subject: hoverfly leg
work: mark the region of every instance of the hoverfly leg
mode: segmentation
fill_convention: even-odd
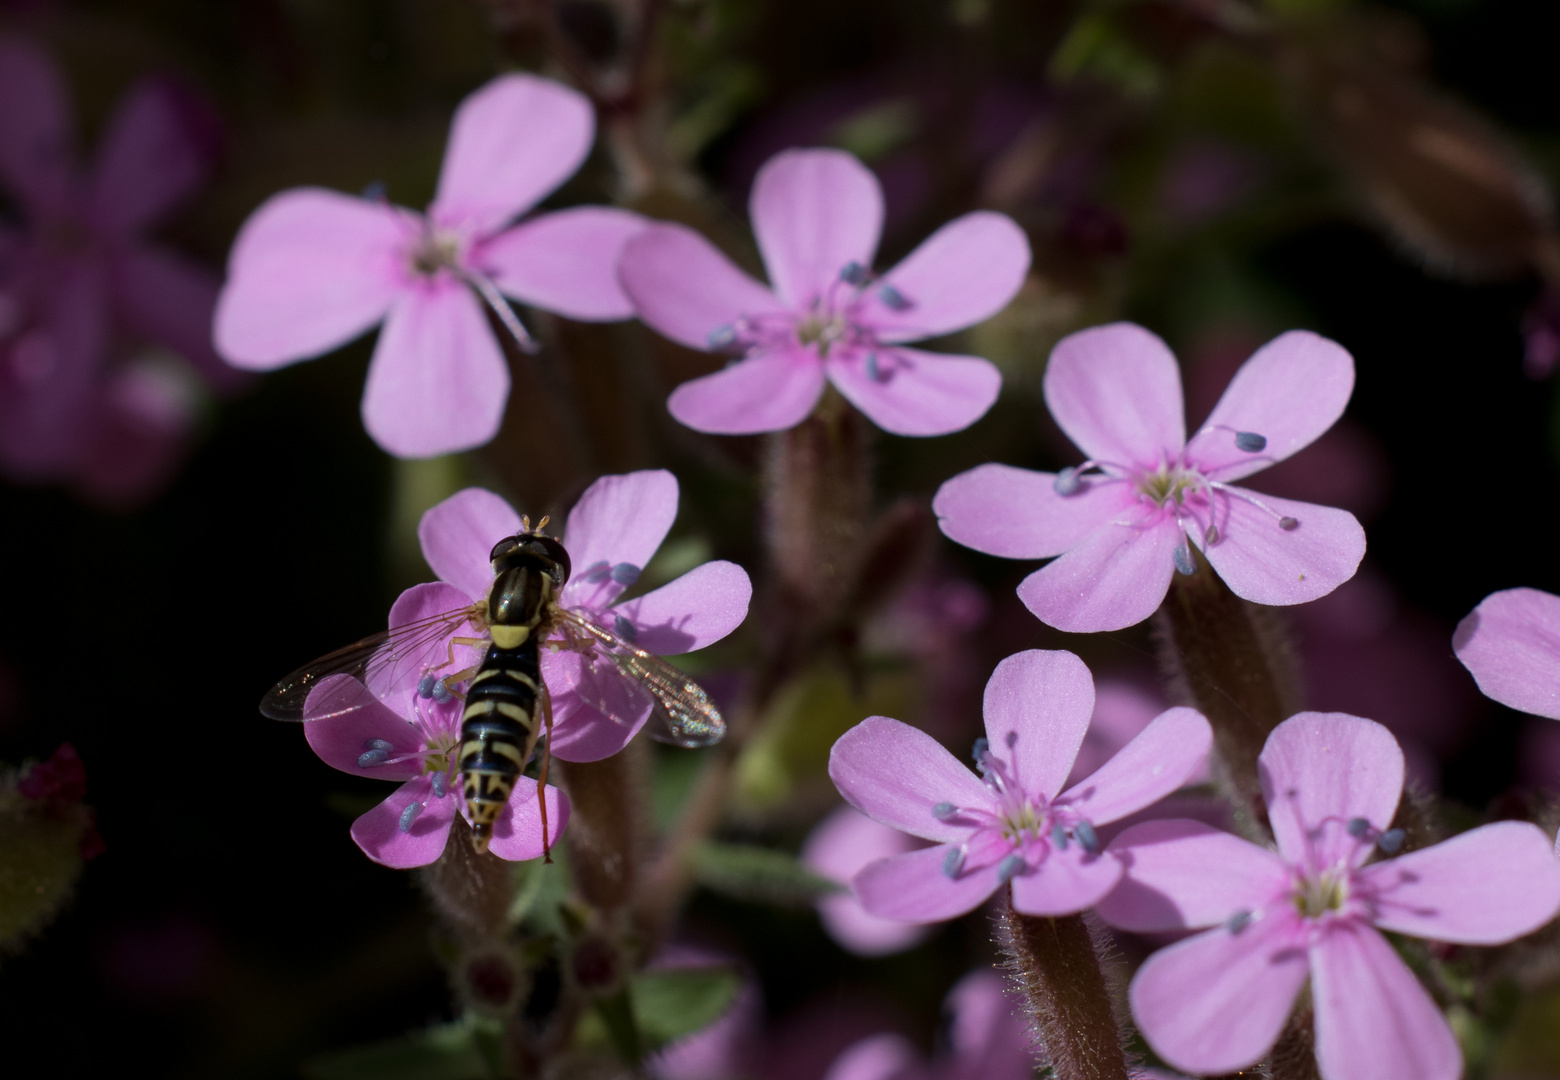
[[[544,848],[544,864],[551,864],[549,829],[545,795],[546,783],[550,765],[550,746],[553,722],[553,715],[550,694],[544,685],[542,689],[542,708],[547,737],[540,766],[537,790]],[[527,756],[535,744],[537,732],[533,731]]]

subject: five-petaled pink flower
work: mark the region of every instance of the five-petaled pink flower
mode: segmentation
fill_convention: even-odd
[[[881,278],[871,272],[883,221],[883,194],[876,177],[853,156],[835,150],[791,150],[775,156],[759,171],[751,194],[750,215],[772,288],[756,283],[699,234],[678,224],[656,224],[625,245],[618,276],[643,320],[664,335],[692,348],[730,354],[734,361],[726,369],[683,384],[667,400],[672,415],[692,429],[719,434],[745,434],[789,429],[805,418],[819,401],[827,381],[882,429],[901,435],[938,435],[965,428],[989,410],[1000,390],[1000,373],[986,359],[932,353],[905,347],[904,343],[947,334],[987,319],[1005,307],[1023,283],[1030,257],[1027,239],[1011,218],[992,212],[973,212],[947,224]]]
[[[957,543],[1007,558],[1056,558],[1020,583],[1019,596],[1037,618],[1064,631],[1091,632],[1125,628],[1150,616],[1164,599],[1175,571],[1194,573],[1196,547],[1235,594],[1268,606],[1298,604],[1323,596],[1353,575],[1366,549],[1363,529],[1347,511],[1252,493],[1231,484],[1299,451],[1327,430],[1342,413],[1354,384],[1353,360],[1340,346],[1309,332],[1291,331],[1266,344],[1241,367],[1204,425],[1187,440],[1179,372],[1174,356],[1157,336],[1133,324],[1118,323],[1074,333],[1055,346],[1044,377],[1044,396],[1058,425],[1089,459],[1055,474],[990,464],[944,482],[933,503],[943,531]]]
[[[354,677],[337,675],[326,678],[310,693],[304,712],[306,737],[312,749],[330,766],[351,774],[404,782],[397,790],[375,808],[357,818],[350,829],[353,840],[373,861],[399,869],[428,865],[441,856],[456,814],[465,814],[458,768],[462,702],[452,695],[440,702],[409,691],[382,700]],[[511,861],[534,859],[544,853],[541,813],[535,778],[518,776],[511,797],[494,824],[489,851]],[[547,845],[556,844],[568,820],[568,797],[550,785],[546,787]]]
[[[1527,587],[1493,592],[1458,624],[1453,640],[1455,654],[1475,677],[1481,691],[1487,696],[1516,710],[1560,720],[1560,596]]]
[[[849,806],[842,806],[822,820],[810,833],[800,852],[800,861],[813,872],[847,886],[864,867],[883,858],[913,851],[924,845],[911,836],[868,817]],[[878,957],[905,951],[927,939],[931,930],[922,924],[880,918],[867,912],[856,896],[847,891],[823,894],[815,902],[822,925],[831,938],[845,950],[859,956]]]
[[[483,311],[484,299],[525,343],[530,341],[500,294],[579,320],[618,320],[634,313],[613,276],[619,250],[644,221],[628,211],[590,205],[537,216],[506,230],[508,223],[543,199],[579,168],[594,141],[594,116],[587,98],[561,84],[528,75],[506,75],[468,96],[455,114],[437,193],[425,214],[316,187],[279,192],[254,212],[235,241],[215,323],[216,346],[231,363],[265,371],[331,351],[384,321],[369,372],[362,409],[367,432],[386,450],[400,457],[429,457],[485,444],[497,433],[509,391],[509,371]]]
[[[1093,678],[1081,660],[1069,652],[1031,650],[1002,660],[987,684],[984,705],[986,735],[974,748],[979,778],[927,734],[893,719],[873,716],[844,734],[831,750],[830,775],[846,800],[869,816],[936,845],[872,863],[855,877],[853,887],[866,910],[884,918],[922,922],[950,919],[972,910],[1003,885],[1011,881],[1013,906],[1036,916],[1070,914],[1094,905],[1113,888],[1123,872],[1120,862],[1101,853],[1096,827],[1125,817],[1173,792],[1203,763],[1213,737],[1206,719],[1189,708],[1173,708],[1160,715],[1098,771],[1060,794],[1089,724],[1094,704]]]
[[[217,390],[232,389],[243,377],[220,361],[210,345],[209,327],[218,286],[213,276],[181,255],[148,241],[144,235],[201,187],[212,165],[208,123],[194,100],[163,79],[143,79],[125,95],[110,118],[90,169],[78,165],[68,91],[57,67],[38,47],[20,38],[0,38],[0,180],[24,218],[20,233],[0,224],[0,470],[22,482],[70,481],[101,501],[127,502],[147,495],[167,477],[194,422],[200,378]],[[125,350],[146,344],[177,353],[191,368]]]
[[[1132,1012],[1153,1049],[1173,1066],[1196,1073],[1231,1073],[1254,1064],[1272,1047],[1309,975],[1318,1062],[1323,1080],[1456,1080],[1462,1065],[1457,1041],[1438,1008],[1379,929],[1454,943],[1491,945],[1509,941],[1544,925],[1560,910],[1560,868],[1543,833],[1533,824],[1509,821],[1483,826],[1429,848],[1372,863],[1371,855],[1399,851],[1405,836],[1391,825],[1403,785],[1405,759],[1389,731],[1373,721],[1339,713],[1300,713],[1274,729],[1258,761],[1276,852],[1193,821],[1156,821],[1129,828],[1108,849],[1127,864],[1122,883],[1097,909],[1113,925],[1135,931],[1207,930],[1150,956],[1130,984]]]
[[[650,470],[598,479],[582,495],[569,514],[561,540],[570,556],[572,574],[559,596],[559,603],[654,655],[674,655],[700,649],[726,636],[745,619],[752,590],[746,571],[727,561],[708,561],[656,590],[619,604],[624,589],[634,584],[670,529],[678,508],[678,484],[670,472]],[[406,589],[391,610],[392,628],[485,600],[494,580],[489,555],[496,542],[521,530],[521,518],[498,494],[470,487],[434,506],[423,517],[418,531],[424,557],[441,581]],[[593,761],[618,752],[648,720],[648,705],[622,694],[619,674],[598,675],[577,651],[561,647],[558,633],[542,645],[541,672],[553,704],[552,754],[569,761]],[[457,669],[480,662],[482,650],[456,646]],[[620,716],[615,721],[599,709],[605,702]],[[457,636],[477,634],[470,626],[456,631]]]

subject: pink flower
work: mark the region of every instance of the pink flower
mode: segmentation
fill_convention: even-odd
[[[924,845],[903,832],[869,818],[848,805],[834,811],[814,828],[802,847],[801,862],[816,873],[846,886],[868,864],[883,858],[916,850]],[[839,946],[856,955],[870,957],[886,956],[915,947],[930,935],[925,925],[880,918],[868,913],[854,894],[847,892],[824,895],[817,902],[819,917],[827,933]]]
[[[374,778],[402,781],[401,786],[378,806],[356,819],[351,828],[352,839],[375,862],[401,869],[431,864],[443,853],[455,815],[465,813],[458,771],[462,703],[452,696],[442,703],[408,694],[393,700],[406,713],[400,716],[359,681],[343,674],[325,678],[310,694],[304,717],[319,716],[303,726],[310,746],[328,764],[341,771]],[[495,823],[489,850],[501,858],[518,861],[539,857],[544,850],[536,780],[523,775],[516,779],[513,793]],[[548,845],[556,843],[568,820],[568,797],[550,785],[546,788]]]
[[[1017,593],[1032,613],[1051,626],[1074,632],[1112,631],[1140,622],[1157,610],[1177,569],[1189,574],[1196,568],[1189,546],[1196,547],[1235,593],[1257,603],[1289,606],[1318,598],[1352,576],[1365,551],[1364,533],[1354,516],[1341,510],[1249,492],[1230,483],[1289,457],[1327,430],[1341,414],[1353,388],[1353,360],[1337,345],[1306,331],[1290,331],[1262,347],[1242,366],[1203,427],[1186,439],[1179,374],[1174,357],[1158,337],[1133,324],[1118,323],[1074,333],[1056,345],[1044,376],[1044,393],[1052,416],[1089,460],[1059,473],[1041,473],[991,463],[946,481],[933,502],[945,535],[966,546],[1007,558],[1056,558],[1023,581]]]
[[[572,574],[559,596],[560,605],[604,626],[654,655],[673,655],[700,649],[726,636],[744,620],[752,592],[747,573],[729,561],[709,561],[662,587],[626,602],[617,602],[655,553],[676,518],[678,483],[668,471],[651,470],[597,479],[571,509],[561,538],[572,562]],[[441,581],[412,587],[401,594],[390,614],[391,627],[484,601],[494,579],[489,555],[496,541],[521,531],[521,517],[498,495],[480,488],[467,488],[428,510],[419,523],[422,553]],[[615,672],[608,685],[600,686],[578,652],[557,648],[556,634],[542,651],[541,672],[555,709],[551,753],[569,762],[605,759],[620,750],[645,723],[649,713],[641,709],[633,725],[613,721],[590,702],[614,699]],[[479,663],[481,651],[467,652],[463,663]],[[624,712],[637,708],[631,700],[623,702]]]
[[[907,348],[902,343],[940,336],[983,321],[1003,309],[1022,284],[1029,264],[1028,241],[1015,223],[1000,213],[974,212],[947,224],[881,278],[870,271],[881,231],[884,198],[876,177],[852,155],[832,150],[791,150],[775,156],[758,172],[749,211],[772,288],[756,283],[699,234],[681,225],[657,224],[628,242],[619,265],[619,277],[643,320],[664,335],[691,348],[731,354],[735,360],[722,371],[684,383],[667,400],[672,416],[693,429],[720,434],[745,434],[788,429],[803,420],[819,401],[827,381],[882,429],[901,435],[938,435],[965,428],[983,415],[999,395],[1000,374],[981,358],[944,355]]]
[[[974,755],[981,777],[974,775],[928,735],[890,718],[871,717],[844,734],[831,750],[830,775],[848,802],[882,823],[934,842],[935,846],[877,861],[856,875],[852,884],[866,911],[884,918],[921,922],[951,919],[974,909],[1009,881],[1015,908],[1036,915],[1070,914],[1094,905],[1115,886],[1122,866],[1100,852],[1095,827],[1132,814],[1175,790],[1203,762],[1212,740],[1207,720],[1189,708],[1173,708],[1162,714],[1098,771],[1059,795],[1082,742],[1095,704],[1093,681],[1082,661],[1069,652],[1031,650],[1003,659],[987,684],[984,703],[986,738],[977,741]]]
[[[1156,821],[1127,829],[1108,849],[1126,862],[1126,877],[1098,909],[1109,923],[1133,931],[1207,930],[1152,955],[1135,976],[1129,991],[1134,1017],[1155,1052],[1175,1067],[1197,1073],[1230,1073],[1254,1064],[1272,1047],[1309,975],[1315,1016],[1317,1058],[1323,1080],[1455,1080],[1462,1070],[1457,1041],[1434,1003],[1379,930],[1460,943],[1497,945],[1543,926],[1560,910],[1560,869],[1543,834],[1532,824],[1500,821],[1400,857],[1367,862],[1378,849],[1389,855],[1401,846],[1404,834],[1390,827],[1403,785],[1404,758],[1389,731],[1375,722],[1340,713],[1300,713],[1274,729],[1260,758],[1263,790],[1277,846],[1275,852],[1196,822]]]
[[[234,244],[215,323],[216,346],[231,363],[265,371],[326,353],[384,321],[370,368],[362,406],[365,426],[378,444],[397,457],[427,457],[483,445],[498,431],[509,389],[509,372],[482,308],[483,299],[529,344],[499,293],[573,319],[599,321],[628,318],[633,309],[614,279],[614,265],[623,242],[644,224],[636,214],[607,207],[580,207],[534,217],[506,230],[509,221],[531,208],[577,170],[594,141],[594,117],[587,98],[558,83],[526,74],[500,76],[467,98],[456,112],[436,195],[426,214],[318,188],[296,188],[276,194],[251,215]]]
[[[240,377],[216,358],[208,337],[217,283],[194,263],[145,239],[145,234],[204,183],[212,158],[197,107],[169,83],[151,78],[137,83],[115,108],[90,169],[77,166],[68,93],[59,71],[44,52],[22,39],[0,38],[0,180],[24,216],[25,229],[18,234],[0,225],[0,470],[25,482],[73,481],[103,502],[126,502],[146,496],[170,474],[194,420],[195,373],[216,389],[231,389]],[[177,353],[195,369],[149,375],[145,358],[113,366],[108,359],[131,340]],[[157,388],[171,380],[180,383],[170,395]]]
[[[1493,592],[1459,623],[1453,638],[1454,653],[1473,675],[1483,694],[1513,709],[1560,720],[1560,597],[1528,587]]]

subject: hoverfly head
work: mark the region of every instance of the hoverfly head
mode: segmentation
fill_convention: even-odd
[[[534,529],[527,518],[522,518],[522,532],[500,541],[492,550],[490,557],[495,574],[529,563],[553,579],[555,587],[560,588],[567,582],[571,571],[571,562],[566,550],[560,541],[542,531],[549,520],[544,517]]]

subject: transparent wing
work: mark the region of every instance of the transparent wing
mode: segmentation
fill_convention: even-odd
[[[726,722],[701,686],[682,671],[575,612],[559,608],[559,630],[571,641],[565,646],[582,652],[582,677],[574,689],[582,699],[616,722],[632,725],[648,713],[644,730],[659,741],[688,748],[712,745],[725,737]]]
[[[472,619],[480,613],[480,604],[452,610],[401,625],[336,650],[285,676],[265,695],[259,709],[268,718],[290,721],[316,720],[339,714],[347,709],[319,703],[305,714],[311,693],[330,676],[349,676],[367,685],[380,701],[414,687],[425,672],[434,671],[442,677],[459,672],[470,660],[471,651],[455,646],[451,640],[465,628],[475,637]],[[329,701],[346,700],[342,695],[330,694]]]

